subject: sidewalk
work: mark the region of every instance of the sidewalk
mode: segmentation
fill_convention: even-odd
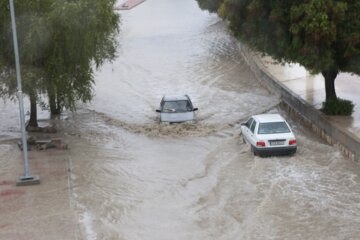
[[[78,225],[75,214],[72,209],[71,196],[69,185],[67,162],[68,155],[66,150],[60,150],[52,149],[44,151],[29,151],[29,164],[31,174],[40,176],[40,185],[27,186],[17,187],[15,183],[18,178],[24,174],[23,167],[22,153],[14,143],[0,145],[1,154],[0,159],[1,166],[0,173],[0,240],[39,240],[66,239],[68,240],[77,239],[77,233]]]
[[[305,100],[316,109],[320,109],[325,98],[325,85],[324,80],[321,74],[317,75],[312,75],[305,70],[304,68],[297,64],[284,64],[286,65],[276,64],[270,57],[261,57],[259,64],[263,64],[264,68],[279,81],[282,83]],[[346,130],[354,134],[360,138],[360,76],[347,73],[340,73],[337,77],[335,81],[336,92],[338,97],[344,99],[352,101],[355,106],[353,115],[348,117],[338,116],[327,116],[328,120],[338,127]]]

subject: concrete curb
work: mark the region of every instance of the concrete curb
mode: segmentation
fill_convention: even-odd
[[[115,10],[129,10],[144,2],[146,0],[127,0],[127,1],[123,3],[119,6],[115,7]]]
[[[287,111],[291,114],[299,118],[305,125],[309,127],[329,144],[337,146],[341,150],[344,155],[354,161],[359,161],[360,157],[360,139],[359,137],[329,121],[325,115],[316,109],[294,92],[278,80],[272,74],[268,72],[257,54],[252,51],[245,45],[238,43],[240,52],[256,76],[267,89],[281,98],[282,103]]]

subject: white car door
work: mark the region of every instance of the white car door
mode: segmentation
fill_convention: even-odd
[[[253,118],[251,118],[241,127],[243,136],[246,142],[248,142],[250,145],[250,128],[253,121]]]
[[[256,146],[256,142],[257,142],[255,131],[257,122],[255,121],[257,120],[253,120],[250,127],[249,132],[248,130],[249,136],[249,143],[254,146]]]

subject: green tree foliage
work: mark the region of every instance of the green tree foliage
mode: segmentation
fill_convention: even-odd
[[[22,70],[23,86],[24,92],[30,96],[31,104],[31,110],[30,125],[37,126],[36,107],[36,102],[43,93],[47,95],[52,113],[59,113],[63,107],[74,110],[76,101],[90,101],[92,97],[92,87],[94,83],[93,74],[93,69],[99,67],[106,61],[114,60],[117,44],[116,38],[119,28],[119,15],[114,12],[115,0],[21,0],[15,1],[15,9],[17,29],[19,43],[20,61]],[[5,96],[12,95],[16,89],[15,83],[11,79],[14,73],[14,57],[9,6],[9,0],[0,0],[0,58],[0,95]]]
[[[218,0],[197,0],[200,6],[218,6],[217,13],[227,20],[232,31],[239,39],[253,48],[268,55],[281,62],[298,62],[313,73],[322,73],[325,79],[326,101],[337,99],[334,82],[339,71],[350,72],[360,74],[360,17],[360,1],[356,0],[295,0],[291,1],[285,0],[221,0],[220,5]],[[211,7],[208,11],[215,11]]]
[[[210,12],[217,12],[218,8],[219,8],[221,3],[222,3],[222,0],[201,0],[201,1],[199,0],[198,3],[199,7],[204,10],[208,10]]]

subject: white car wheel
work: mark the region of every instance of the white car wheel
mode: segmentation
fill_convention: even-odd
[[[254,146],[251,145],[251,151],[254,155],[255,157],[257,155],[254,149]]]

